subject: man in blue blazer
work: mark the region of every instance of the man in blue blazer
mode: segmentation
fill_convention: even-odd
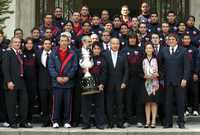
[[[166,94],[165,105],[165,115],[164,128],[172,128],[173,122],[172,115],[173,117],[173,101],[176,101],[176,106],[178,118],[177,122],[179,128],[185,128],[184,123],[184,118],[185,98],[185,92],[186,94],[185,88],[187,84],[188,78],[189,80],[190,70],[190,64],[186,54],[186,50],[182,47],[177,45],[177,39],[176,35],[172,34],[170,34],[168,38],[168,45],[170,46],[163,49],[161,54],[162,74],[163,74],[165,83],[166,91],[165,96]]]

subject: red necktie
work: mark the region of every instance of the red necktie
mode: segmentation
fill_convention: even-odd
[[[20,51],[18,51],[20,50],[16,51],[17,58],[20,63],[20,76],[23,77],[24,70],[23,67],[23,61],[20,55]]]

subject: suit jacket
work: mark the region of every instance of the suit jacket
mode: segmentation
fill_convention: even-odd
[[[51,78],[48,70],[42,63],[41,58],[43,50],[42,50],[36,54],[37,69],[38,71],[38,84],[39,90],[48,90],[52,88]]]
[[[15,89],[26,89],[25,85],[24,78],[20,76],[20,63],[14,50],[9,48],[10,49],[7,49],[4,54],[3,52],[2,66],[2,70],[4,78],[5,87],[7,90],[7,83],[11,81],[14,83],[15,87]],[[21,59],[23,59],[22,56],[21,54]]]
[[[169,85],[170,84],[177,86],[180,86],[181,82],[181,80],[188,80],[190,75],[190,63],[188,57],[186,55],[186,49],[180,46],[178,46],[174,55],[171,55],[170,52],[169,47],[163,48],[161,54],[162,73],[164,77],[165,83],[165,84]]]
[[[127,84],[128,78],[128,66],[127,57],[121,53],[119,51],[118,53],[116,65],[116,67],[114,67],[111,54],[111,51],[109,51],[104,54],[107,67],[106,68],[107,80],[107,84],[108,88],[110,86],[117,86],[119,88],[123,82],[124,83]]]

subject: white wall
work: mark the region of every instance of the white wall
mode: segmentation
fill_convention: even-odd
[[[199,28],[200,24],[200,0],[190,0],[190,15],[191,15],[195,16],[196,20],[196,27]]]

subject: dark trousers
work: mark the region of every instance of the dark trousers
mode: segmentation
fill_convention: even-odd
[[[187,107],[187,106],[191,106],[192,108],[192,110],[198,111],[199,107],[199,87],[198,89],[199,85],[198,87],[199,83],[198,85],[199,82],[198,81],[194,81],[192,80],[188,82],[187,90],[186,95],[186,109]]]
[[[36,80],[32,80],[31,82],[31,80],[27,80],[26,83],[27,90],[29,103],[28,108],[28,122],[31,122],[32,121],[33,109],[34,104],[37,94],[36,95],[37,91],[37,87]]]
[[[144,109],[143,102],[141,97],[143,96],[142,84],[142,80],[138,78],[134,77],[136,78],[131,78],[129,79],[128,88],[126,92],[126,114],[127,122],[132,123],[133,123],[133,119],[134,113],[136,114],[137,122],[139,122],[143,123],[144,121]]]
[[[166,92],[165,95],[166,93],[165,104],[165,122],[164,124],[168,126],[174,125],[173,124],[173,104],[174,106],[173,101],[177,102],[176,103],[176,107],[178,118],[177,123],[179,124],[184,123],[184,117],[185,101],[185,92],[186,92],[185,88],[183,88],[179,86],[174,86],[170,84],[170,85],[167,86]]]
[[[8,122],[8,118],[6,109],[5,96],[5,90],[1,89],[0,92],[0,107],[1,105],[0,110],[0,122]]]
[[[77,82],[78,85],[76,85],[73,91],[73,95],[72,102],[73,103],[72,108],[72,113],[73,111],[72,116],[73,127],[74,126],[79,126],[77,125],[81,123],[81,116],[80,118],[81,110],[81,91],[79,83]]]
[[[42,115],[42,123],[45,124],[49,124],[51,120],[50,119],[51,114],[52,100],[52,90],[48,89],[44,90],[40,90],[39,92],[40,96],[40,104]]]
[[[90,118],[91,114],[93,107],[92,109],[92,104],[94,104],[95,112],[95,118],[96,126],[100,126],[104,124],[105,117],[104,112],[105,114],[104,109],[104,94],[102,91],[102,93],[87,95],[83,95],[82,98],[82,109],[83,123],[86,125],[90,125]]]
[[[54,123],[56,122],[61,123],[59,122],[70,123],[71,121],[71,104],[72,106],[71,99],[71,91],[72,93],[71,89],[67,88],[55,88],[54,86],[53,91],[53,106],[52,111],[53,109],[52,115],[52,119]],[[61,118],[63,118],[63,121],[61,121]],[[63,113],[60,111],[63,110]],[[62,115],[64,116],[61,116]]]
[[[159,96],[158,109],[159,107],[158,112],[159,120],[162,126],[164,124],[164,120],[165,110],[165,92],[166,92],[165,88],[163,84],[160,84],[158,92],[157,92]]]
[[[123,113],[124,103],[123,105],[124,90],[121,89],[115,85],[116,86],[112,86],[108,87],[107,91],[106,92],[106,103],[107,108],[108,122],[109,124],[113,124],[115,122],[115,118],[114,115],[116,115],[116,120],[117,124],[122,124],[124,122],[123,119]]]
[[[26,123],[27,119],[28,107],[28,97],[26,89],[15,89],[11,91],[10,90],[6,90],[5,92],[6,104],[8,115],[9,120],[10,124],[15,124],[17,123],[16,114],[16,105],[19,105],[19,109],[20,121],[18,122],[22,123]]]

